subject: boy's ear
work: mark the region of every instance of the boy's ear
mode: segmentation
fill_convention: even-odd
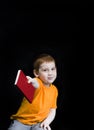
[[[34,69],[33,72],[35,77],[38,77],[39,76],[37,71]]]

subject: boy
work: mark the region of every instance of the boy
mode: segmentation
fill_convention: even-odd
[[[29,77],[31,76],[25,76],[27,77],[27,81],[28,83],[32,83],[35,88],[36,88],[34,96],[32,103],[29,103],[25,97],[24,97],[20,106],[16,114],[13,114],[11,117],[12,121],[10,126],[9,126],[8,130],[51,130],[50,125],[53,120],[54,120],[56,113],[57,103],[58,91],[55,85],[53,85],[53,83],[55,80],[57,76],[57,70],[55,61],[53,57],[47,54],[42,54],[35,60],[34,65],[34,67],[33,72],[35,77],[33,78]]]

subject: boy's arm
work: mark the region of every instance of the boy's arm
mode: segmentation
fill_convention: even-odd
[[[56,114],[56,109],[51,109],[49,114],[45,120],[41,123],[41,127],[45,129],[43,130],[48,130],[46,129],[50,130],[50,127],[49,126],[54,119]]]
[[[38,82],[35,78],[31,78],[30,76],[26,76],[28,80],[28,83],[32,83],[32,85],[36,88],[40,87],[39,86],[39,83]]]

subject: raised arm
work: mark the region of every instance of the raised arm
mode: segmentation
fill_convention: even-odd
[[[35,78],[31,78],[30,76],[26,76],[28,80],[28,83],[32,83],[32,85],[36,88],[40,87],[39,86],[39,84]]]

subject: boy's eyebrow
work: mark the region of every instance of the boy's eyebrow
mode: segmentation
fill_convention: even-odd
[[[45,69],[50,68],[46,66],[40,66],[40,68],[44,68]],[[52,68],[56,68],[56,66],[51,66],[53,67],[49,67]]]

